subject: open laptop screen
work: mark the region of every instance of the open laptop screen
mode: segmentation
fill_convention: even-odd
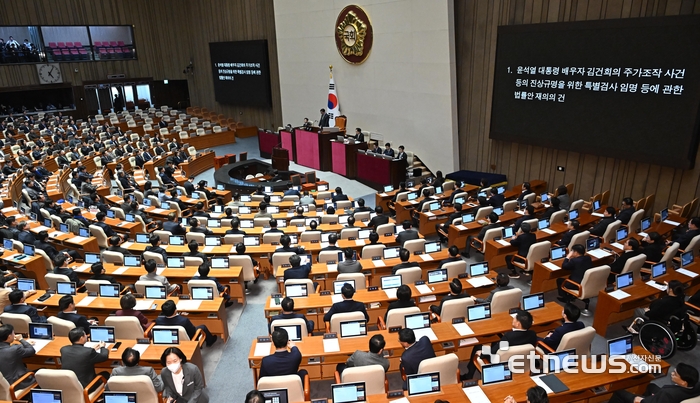
[[[566,255],[566,247],[562,246],[563,247],[557,247],[550,250],[550,258],[552,261],[564,258]]]
[[[523,296],[522,305],[523,309],[527,311],[544,307],[544,293],[536,293],[532,294]]]
[[[434,372],[432,373],[427,373],[411,375],[407,376],[408,397],[413,396],[430,393],[435,393],[440,391],[440,381],[439,372]]]
[[[301,341],[302,339],[302,332],[301,325],[290,325],[286,326],[278,326],[278,328],[282,328],[286,330],[287,331],[289,340],[294,341]]]
[[[166,297],[166,291],[165,286],[145,286],[145,297],[147,298],[160,299],[165,299]]]
[[[104,403],[134,403],[138,402],[136,401],[137,393],[135,392],[103,392]]]
[[[57,291],[56,289],[57,294],[66,295],[76,295],[76,284],[73,282],[57,282]]]
[[[629,273],[620,274],[616,276],[616,283],[617,289],[623,289],[632,285],[633,283],[633,272],[627,272]]]
[[[95,342],[103,341],[106,343],[115,343],[115,328],[111,326],[93,326],[89,328],[90,332],[90,341]]]
[[[390,276],[385,276],[381,277],[381,288],[383,289],[387,289],[398,288],[401,284],[401,275],[392,275]]]
[[[633,339],[634,335],[630,334],[618,338],[612,339],[608,341],[608,354],[610,357],[617,356],[624,356],[632,353],[633,349]]]
[[[508,367],[508,362],[500,363],[486,365],[482,366],[482,386],[512,380],[512,374]]]
[[[36,403],[63,403],[62,393],[60,390],[36,389],[31,389],[30,393],[32,401]]]
[[[334,403],[353,403],[366,401],[365,382],[355,382],[353,383],[347,383],[331,385],[332,398]]]
[[[483,263],[479,263],[471,264],[469,268],[470,277],[474,277],[483,275],[487,274],[489,270],[488,263],[486,262],[481,262]]]
[[[491,310],[489,302],[484,304],[479,304],[471,306],[467,308],[467,313],[468,321],[474,321],[491,318]]]
[[[120,296],[119,285],[117,284],[100,284],[99,287],[99,296],[102,297],[118,297]]]
[[[334,281],[333,284],[334,290],[334,294],[341,294],[341,290],[344,284],[348,283],[349,284],[355,289],[355,281],[353,280],[342,280],[340,281]]]
[[[431,322],[430,321],[430,312],[422,312],[420,313],[412,314],[404,316],[405,322],[405,327],[411,329],[421,329],[430,327]]]
[[[428,274],[428,282],[429,284],[448,281],[447,280],[447,269],[435,269],[437,270],[428,271],[427,276]]]
[[[31,291],[36,289],[35,286],[35,280],[33,279],[27,279],[19,278],[21,279],[17,279],[17,289],[21,290],[22,291]]]
[[[562,351],[550,353],[546,357],[548,364],[548,373],[556,373],[569,368],[575,367],[577,362],[576,349],[568,349]]]
[[[694,260],[693,251],[691,250],[688,251],[681,254],[681,267],[683,267],[684,268],[693,263]]]
[[[214,300],[214,295],[212,287],[201,286],[203,287],[196,286],[192,286],[194,287],[190,287],[191,294],[193,300]]]
[[[289,284],[285,286],[285,296],[292,298],[299,297],[307,297],[308,293],[307,284]]]
[[[659,263],[653,264],[651,268],[651,276],[653,279],[657,278],[666,274],[666,270],[667,270],[665,262],[661,262]]]
[[[354,321],[346,321],[340,323],[340,338],[347,337],[365,336],[367,333],[366,320],[356,320]]]
[[[153,344],[164,344],[168,345],[175,344],[179,344],[179,334],[177,329],[161,329],[155,328],[152,330],[153,340]]]
[[[51,324],[45,324],[31,323],[28,325],[29,329],[29,339],[36,339],[53,340],[53,332]]]

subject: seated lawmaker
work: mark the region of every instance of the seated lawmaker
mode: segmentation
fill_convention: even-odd
[[[354,301],[353,298],[355,290],[350,284],[346,283],[341,287],[341,293],[343,297],[343,301],[334,303],[328,312],[324,316],[324,321],[329,323],[334,313],[360,312],[364,314],[366,320],[369,320],[369,316],[366,310],[365,303]]]
[[[676,367],[670,374],[671,384],[660,387],[654,383],[649,383],[642,397],[625,390],[619,390],[614,393],[608,403],[668,403],[683,402],[700,395],[700,384],[698,384],[699,375],[697,369],[692,365],[681,362]]]
[[[441,315],[443,306],[445,302],[458,299],[468,298],[470,297],[469,293],[463,292],[463,287],[461,281],[457,278],[453,278],[449,285],[450,289],[450,293],[441,298],[439,307],[431,304],[429,308],[431,312],[437,315]]]
[[[4,313],[21,314],[29,316],[31,322],[38,323],[47,323],[47,318],[38,314],[36,307],[29,305],[25,302],[28,295],[20,290],[16,289],[11,291],[8,296],[10,304],[4,307]],[[32,292],[36,294],[36,291]]]
[[[274,353],[263,358],[260,365],[260,378],[268,376],[275,376],[292,375],[297,374],[301,379],[303,386],[305,377],[309,375],[305,369],[299,369],[302,360],[302,356],[299,350],[289,339],[287,331],[283,328],[277,328],[271,336],[275,349]]]
[[[195,335],[197,329],[201,329],[205,335],[206,343],[207,347],[212,346],[218,338],[218,336],[211,334],[206,325],[200,325],[196,326],[186,317],[178,314],[175,302],[172,300],[167,300],[162,305],[162,315],[158,316],[155,321],[156,325],[171,326],[182,326],[185,330],[190,338],[191,340]]]
[[[276,320],[291,319],[304,319],[306,323],[308,333],[313,335],[314,327],[314,321],[306,319],[306,316],[303,314],[294,312],[294,300],[289,297],[285,297],[280,304],[282,311],[282,313],[274,316],[270,318],[270,322],[268,325],[268,332],[272,333],[270,324]]]
[[[539,339],[541,341],[552,349],[556,351],[564,335],[570,332],[579,330],[584,328],[585,326],[582,322],[578,320],[580,316],[580,310],[575,304],[567,303],[564,308],[562,313],[564,320],[564,324],[563,324],[552,331],[548,333],[546,337]]]
[[[359,367],[371,365],[380,365],[384,368],[385,374],[388,370],[390,365],[388,358],[384,357],[383,352],[386,342],[382,334],[376,334],[369,339],[369,353],[358,349],[347,359],[346,363],[339,363],[336,367],[336,369],[340,375],[346,367]]]
[[[417,341],[413,329],[405,328],[399,331],[399,341],[404,350],[401,356],[401,360],[400,367],[405,375],[410,375],[417,374],[420,364],[423,360],[436,357],[436,355],[431,341],[427,336],[423,336]],[[406,382],[404,382],[403,387],[405,390],[407,387]]]
[[[397,300],[389,303],[387,310],[384,316],[384,320],[386,321],[389,311],[394,309],[398,309],[412,307],[416,306],[413,298],[412,300],[412,290],[407,284],[403,284],[399,286],[396,292]]]

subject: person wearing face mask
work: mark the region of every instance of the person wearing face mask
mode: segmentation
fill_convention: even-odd
[[[161,372],[161,378],[164,386],[163,397],[167,398],[166,403],[209,403],[209,398],[204,388],[204,384],[202,375],[198,367],[192,363],[188,363],[185,355],[178,347],[169,347],[163,353],[161,357],[161,363],[164,367]]]

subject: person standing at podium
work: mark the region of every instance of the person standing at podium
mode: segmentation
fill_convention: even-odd
[[[322,108],[320,111],[321,116],[319,120],[319,127],[323,128],[324,127],[329,127],[330,121],[330,115],[326,113],[326,110]]]

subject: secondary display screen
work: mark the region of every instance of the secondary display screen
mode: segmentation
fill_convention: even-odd
[[[490,137],[494,139],[683,168],[692,167],[697,149],[697,121],[700,102],[700,16],[683,16],[507,26],[498,27]]]
[[[221,42],[209,43],[215,95],[216,102],[224,104],[265,107],[271,107],[272,103],[270,87],[270,78],[268,56],[268,45],[266,40],[254,40],[250,41]]]

